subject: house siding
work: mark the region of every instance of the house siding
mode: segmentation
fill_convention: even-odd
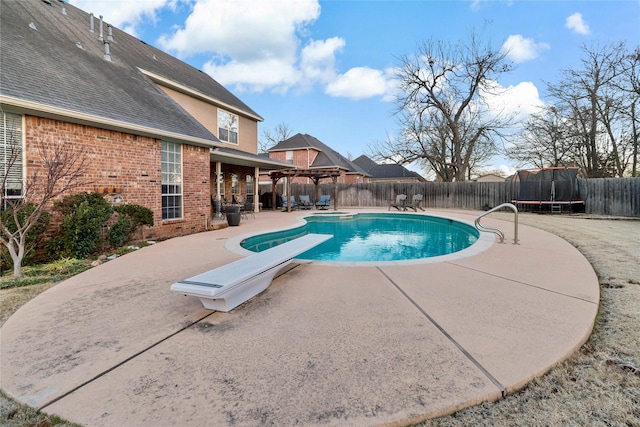
[[[158,85],[162,90],[214,135],[219,137],[218,120],[218,109],[222,110],[238,116],[238,144],[232,144],[222,141],[220,144],[252,154],[257,154],[258,126],[258,122],[238,114],[231,110],[219,107],[192,97],[162,85]]]
[[[209,183],[209,152],[207,148],[183,145],[182,155],[183,169],[183,218],[169,221],[162,221],[161,174],[161,140],[114,131],[33,116],[25,116],[26,174],[32,175],[42,165],[37,148],[41,141],[48,142],[54,139],[69,145],[78,155],[83,152],[88,162],[88,168],[81,179],[85,184],[74,192],[101,192],[107,200],[112,201],[117,188],[123,203],[138,204],[151,209],[154,215],[154,227],[145,227],[145,239],[159,240],[204,231],[207,216],[210,212]]]

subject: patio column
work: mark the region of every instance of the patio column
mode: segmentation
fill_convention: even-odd
[[[259,201],[260,203],[259,194],[259,167],[255,167],[254,169],[253,188],[254,199],[253,204],[253,209],[254,213],[259,211]]]
[[[221,183],[222,167],[222,163],[218,161],[216,163],[216,199],[217,201],[221,201]]]

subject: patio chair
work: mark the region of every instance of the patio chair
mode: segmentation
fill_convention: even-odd
[[[309,195],[300,195],[299,198],[299,202],[298,204],[300,209],[311,209],[312,206]]]
[[[320,197],[318,201],[316,201],[315,205],[317,209],[328,209],[330,206],[330,195],[320,195]]]
[[[295,196],[291,195],[293,196],[283,196],[283,210],[286,211],[290,208],[292,210],[296,209],[298,206],[297,202],[296,204]]]
[[[398,210],[406,210],[406,200],[407,196],[404,194],[399,194],[398,196],[397,194],[395,201],[390,202],[389,206],[389,210],[393,207],[397,209]]]
[[[418,209],[419,209],[423,211],[425,210],[420,206],[420,204],[423,200],[423,195],[419,194],[415,194],[412,198],[411,202],[405,206],[405,210],[409,209],[413,209],[416,213]]]
[[[237,195],[235,197],[235,201],[238,206],[239,204],[241,216],[248,220],[248,214],[251,214],[255,220],[255,215],[253,211],[254,210],[251,210],[247,209],[247,203],[243,196]]]

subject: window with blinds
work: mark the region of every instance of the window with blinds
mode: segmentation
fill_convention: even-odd
[[[2,209],[6,208],[6,201],[12,199],[20,199],[23,195],[23,151],[22,142],[23,138],[22,123],[22,115],[1,112],[0,135],[0,175],[2,190]]]

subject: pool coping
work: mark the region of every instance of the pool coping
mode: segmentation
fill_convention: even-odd
[[[266,291],[226,314],[206,311],[197,299],[170,292],[170,283],[239,258],[225,243],[246,234],[295,225],[298,217],[282,212],[264,212],[238,226],[165,241],[107,263],[58,284],[20,308],[2,327],[1,363],[3,391],[18,400],[86,426],[133,425],[262,425],[269,422],[279,425],[405,425],[442,415],[513,392],[571,355],[589,338],[598,307],[600,287],[592,267],[575,248],[557,236],[529,226],[520,226],[520,245],[496,244],[473,256],[434,263],[345,268],[310,263],[298,266],[276,278]],[[427,211],[469,221],[479,212]],[[511,231],[512,223],[488,217],[485,223]]]

